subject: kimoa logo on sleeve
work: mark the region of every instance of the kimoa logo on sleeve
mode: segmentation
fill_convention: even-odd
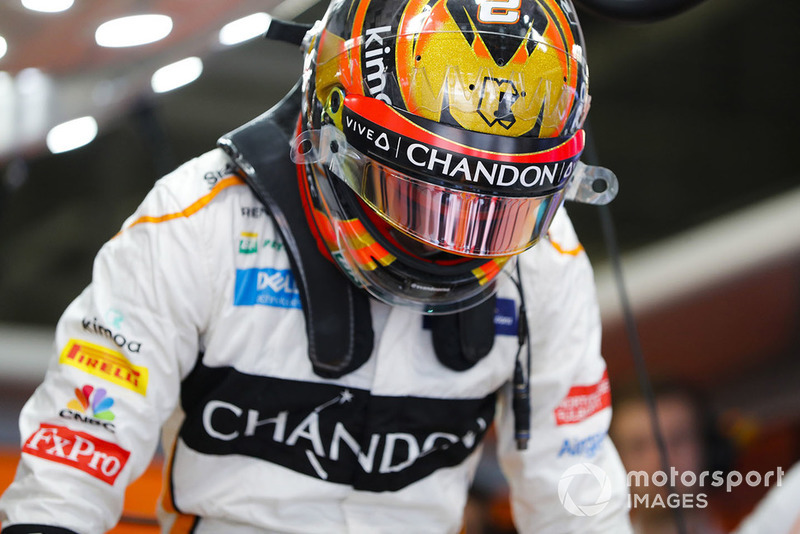
[[[59,363],[69,365],[112,383],[118,385],[142,395],[146,395],[148,380],[148,368],[134,365],[120,352],[84,341],[71,339],[61,353]]]
[[[112,486],[119,474],[125,466],[130,455],[128,451],[115,444],[105,441],[83,432],[77,432],[65,427],[43,423],[36,432],[29,437],[23,447],[22,452],[47,460],[63,464],[80,470]]]

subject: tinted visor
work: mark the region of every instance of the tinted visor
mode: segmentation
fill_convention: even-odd
[[[564,196],[564,189],[582,152],[584,139],[582,130],[567,139],[514,138],[476,133],[406,116],[374,99],[348,96],[338,119],[339,125],[326,124],[320,130],[302,133],[293,144],[293,160],[326,164],[331,173],[344,182],[387,222],[415,239],[445,251],[468,256],[505,256],[518,253],[533,245],[546,231]]]
[[[369,205],[391,224],[414,238],[438,248],[454,253],[473,256],[503,256],[520,252],[533,244],[548,226],[562,198],[562,191],[557,191],[544,197],[527,198],[521,197],[500,197],[456,190],[424,182],[394,170],[366,157],[366,165],[356,173],[348,172],[340,177]]]

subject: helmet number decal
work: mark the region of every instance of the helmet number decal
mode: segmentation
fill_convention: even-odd
[[[521,0],[485,0],[480,3],[477,18],[479,22],[486,24],[516,24],[520,19],[521,15],[520,10],[521,4]]]

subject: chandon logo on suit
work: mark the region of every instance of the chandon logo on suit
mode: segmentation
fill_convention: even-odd
[[[263,459],[319,479],[350,485],[357,489],[371,491],[390,491],[400,489],[429,475],[438,469],[459,464],[473,451],[482,438],[494,414],[495,395],[479,399],[448,400],[413,397],[384,397],[371,395],[368,391],[327,384],[308,383],[242,374],[230,368],[209,368],[199,365],[186,380],[183,401],[188,414],[180,435],[188,446],[202,453],[216,455],[238,454]],[[199,394],[209,384],[215,389]]]

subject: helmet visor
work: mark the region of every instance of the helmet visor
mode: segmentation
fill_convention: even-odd
[[[344,167],[348,170],[340,176],[367,204],[392,225],[418,240],[449,252],[471,256],[504,256],[520,252],[531,246],[548,226],[563,197],[563,189],[542,197],[529,198],[492,196],[480,193],[461,191],[425,182],[396,171],[365,156],[361,161],[364,165]]]
[[[387,222],[415,239],[445,251],[461,255],[487,257],[512,255],[529,248],[547,231],[552,218],[564,199],[564,190],[582,152],[584,139],[582,130],[569,138],[538,139],[501,137],[458,130],[447,132],[444,125],[418,124],[374,99],[348,97],[340,121],[341,128],[328,123],[319,130],[303,132],[293,143],[293,160],[326,165],[331,173],[346,184]],[[370,119],[377,114],[384,120],[381,125]]]

